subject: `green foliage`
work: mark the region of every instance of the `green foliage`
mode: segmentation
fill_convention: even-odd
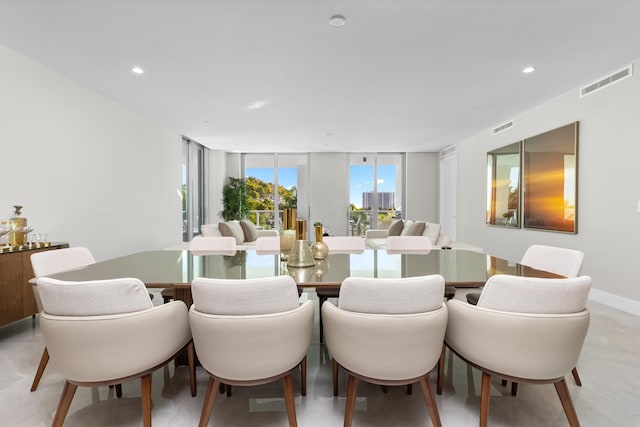
[[[268,221],[273,221],[274,201],[274,187],[273,183],[269,183],[253,177],[246,178],[246,189],[247,211],[270,211],[271,215],[263,213],[260,217],[260,224],[258,224],[256,216],[253,212],[248,215],[248,219],[252,221],[258,225],[264,226],[268,226]],[[280,185],[278,187],[278,209],[297,208],[297,189],[294,185],[290,190]]]
[[[223,209],[219,214],[225,221],[245,219],[248,210],[247,197],[247,189],[245,181],[239,178],[228,177],[228,181],[223,187]]]

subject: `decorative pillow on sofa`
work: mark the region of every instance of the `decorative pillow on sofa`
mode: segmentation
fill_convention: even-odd
[[[223,222],[219,223],[218,227],[222,235],[228,237],[234,237],[236,240],[236,244],[241,245],[244,241],[244,233],[239,221],[237,220],[231,220],[233,221]]]
[[[388,236],[398,236],[400,235],[404,225],[403,221],[401,219],[397,219],[392,222],[388,229]]]
[[[247,242],[252,242],[256,241],[257,237],[257,230],[255,226],[251,221],[247,220],[240,220],[240,224],[244,234],[244,240]]]
[[[426,223],[422,221],[416,221],[406,220],[404,226],[400,235],[403,236],[421,236],[425,229]]]

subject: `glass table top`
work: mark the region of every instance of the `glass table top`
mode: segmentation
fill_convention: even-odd
[[[481,287],[493,274],[506,274],[537,277],[561,277],[553,274],[537,270],[478,252],[462,250],[434,250],[427,254],[389,254],[384,250],[367,250],[359,254],[339,254],[329,255],[326,260],[316,261],[316,266],[304,268],[289,268],[278,254],[259,254],[254,251],[239,251],[234,255],[195,255],[188,251],[161,250],[137,253],[96,263],[85,268],[52,275],[57,279],[74,281],[108,279],[122,277],[137,277],[149,287],[189,287],[193,279],[199,277],[234,279],[257,278],[288,274],[292,276],[300,287],[336,287],[347,277],[401,278],[441,273],[448,286],[467,287]]]

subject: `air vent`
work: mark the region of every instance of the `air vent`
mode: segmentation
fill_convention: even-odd
[[[497,127],[492,130],[492,134],[496,134],[503,131],[508,129],[514,126],[514,122],[515,121],[511,120]]]
[[[455,145],[448,147],[440,151],[440,159],[444,160],[449,158],[455,156],[457,152],[456,147]]]
[[[580,96],[583,97],[594,92],[614,83],[629,77],[632,75],[632,65],[629,66],[610,75],[603,78],[584,87],[580,89]]]

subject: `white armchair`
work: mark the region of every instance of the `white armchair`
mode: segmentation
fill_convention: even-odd
[[[578,426],[579,422],[564,378],[574,367],[580,354],[589,324],[589,312],[585,307],[592,279],[586,276],[569,279],[544,279],[502,275],[495,275],[487,281],[477,306],[456,300],[448,301],[449,319],[445,341],[447,346],[470,365],[482,371],[480,427],[488,424],[491,375],[516,382],[553,383],[571,426]]]
[[[144,284],[136,279],[119,279],[83,282],[67,282],[46,278],[38,278],[37,283],[43,306],[40,321],[41,328],[50,356],[59,372],[66,378],[65,384],[52,426],[62,426],[77,387],[119,384],[133,379],[142,378],[142,405],[144,425],[151,426],[151,373],[166,364],[186,347],[188,353],[191,391],[193,397],[196,391],[194,356],[186,306],[181,300],[154,307]]]
[[[419,382],[434,426],[441,426],[436,402],[427,376],[437,363],[441,353],[447,321],[447,308],[443,301],[444,281],[443,276],[433,276],[392,279],[346,278],[340,290],[340,306],[336,307],[330,302],[325,303],[322,308],[325,324],[326,342],[334,361],[334,395],[337,394],[337,365],[341,366],[348,371],[349,377],[344,426],[350,426],[353,418],[358,379],[381,385],[406,385]]]
[[[96,263],[95,259],[90,250],[84,247],[73,247],[71,248],[66,248],[33,253],[30,258],[33,271],[36,278],[87,266]],[[32,392],[36,390],[49,360],[49,354],[47,348],[45,347],[31,387]],[[32,278],[31,283],[38,310],[38,312],[42,312],[43,308],[40,296],[36,284],[36,280]],[[122,392],[118,386],[118,395]]]
[[[222,384],[231,385],[256,385],[272,382],[282,377],[289,425],[297,426],[291,374],[298,365],[302,365],[303,396],[306,382],[306,354],[310,344],[313,322],[313,306],[311,300],[299,305],[297,286],[291,276],[278,276],[273,278],[259,279],[229,280],[200,278],[192,282],[193,304],[189,313],[196,351],[202,365],[211,376],[205,397],[200,420],[200,426],[206,426],[210,419],[218,390]]]

